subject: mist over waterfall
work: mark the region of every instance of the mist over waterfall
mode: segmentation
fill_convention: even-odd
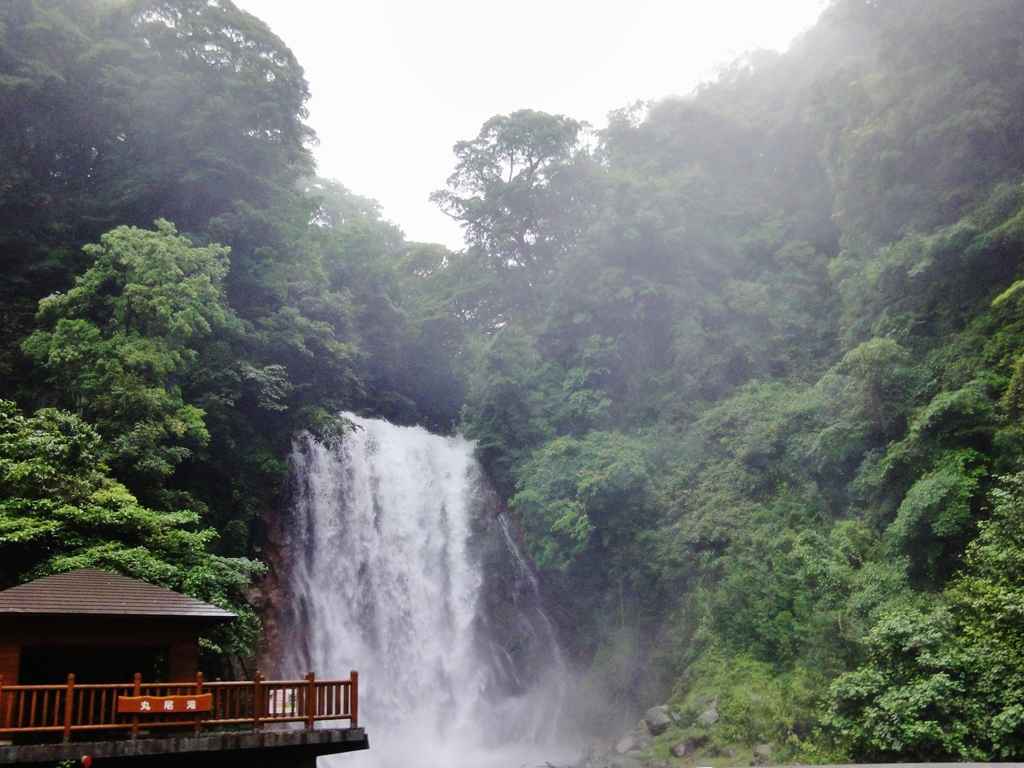
[[[360,720],[370,736],[370,752],[337,758],[337,764],[409,768],[476,768],[487,765],[520,765],[534,755],[549,754],[565,692],[565,674],[552,629],[539,604],[536,581],[509,533],[508,523],[472,454],[474,444],[460,437],[439,437],[419,428],[407,428],[345,414],[355,427],[344,439],[327,446],[306,435],[296,439],[291,459],[293,523],[288,542],[290,615],[280,617],[291,673],[302,674],[310,668],[322,677],[347,677],[350,669],[360,672]]]

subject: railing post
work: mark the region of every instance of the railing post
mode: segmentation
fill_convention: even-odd
[[[350,690],[351,702],[350,707],[351,711],[350,722],[350,726],[353,728],[357,727],[358,715],[358,672],[354,670],[350,671],[351,686]]]
[[[64,712],[64,721],[63,742],[70,742],[72,723],[75,675],[72,673],[68,675]]]
[[[315,721],[315,717],[317,713],[317,702],[315,678],[314,671],[309,671],[306,676],[307,683],[306,702],[306,730],[310,731],[314,729]]]
[[[204,678],[203,674],[200,670],[196,676],[196,693],[197,697],[202,695]],[[200,732],[202,727],[200,714],[197,710],[195,717],[194,730],[197,735]]]
[[[138,697],[141,695],[141,673],[134,673],[133,690],[133,696]],[[136,712],[132,717],[131,738],[136,740],[139,730],[139,716]]]
[[[3,675],[0,673],[0,727],[9,727],[9,723],[7,720],[7,715],[3,693]]]
[[[254,688],[253,689],[253,728],[257,731],[262,729],[261,718],[263,710],[263,691],[261,685],[263,678],[260,672],[256,671],[253,677]]]

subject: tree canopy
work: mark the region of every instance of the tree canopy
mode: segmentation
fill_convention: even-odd
[[[665,701],[687,718],[717,694],[723,727],[704,732],[714,749],[773,742],[779,761],[1020,760],[1019,540],[1024,442],[1024,162],[1022,114],[1024,19],[1019,0],[837,0],[786,53],[751,53],[685,97],[623,107],[596,130],[570,117],[525,109],[488,119],[476,137],[456,143],[454,173],[432,199],[466,231],[464,250],[408,241],[375,202],[314,173],[302,67],[270,29],[226,0],[10,0],[0,5],[0,306],[0,385],[5,397],[0,435],[0,582],[5,584],[91,562],[248,611],[241,596],[272,522],[286,517],[280,495],[294,434],[337,435],[341,409],[467,435],[521,535],[569,658],[625,712]]]

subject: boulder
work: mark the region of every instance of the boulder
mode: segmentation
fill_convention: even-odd
[[[701,714],[697,719],[699,723],[708,726],[713,725],[719,721],[720,717],[716,707],[712,707]]]
[[[617,752],[621,755],[630,751],[636,746],[636,741],[633,735],[628,735],[616,745],[615,750]]]
[[[667,712],[667,707],[662,706],[660,707],[652,707],[645,712],[644,721],[648,730],[653,737],[665,733],[672,721]]]
[[[641,720],[630,734],[634,737],[635,742],[633,750],[638,751],[642,751],[648,749],[652,744],[653,738],[648,730],[645,720]]]
[[[770,759],[772,752],[770,744],[759,744],[754,749],[754,754],[756,758],[760,759],[762,763]]]
[[[692,757],[702,747],[709,741],[707,734],[690,735],[684,742],[673,747],[671,751],[674,756],[679,758]]]

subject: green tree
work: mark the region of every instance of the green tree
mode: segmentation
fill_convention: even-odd
[[[857,760],[1017,760],[1024,754],[1021,726],[1024,722],[1024,661],[1020,615],[1024,599],[1024,491],[1024,480],[1019,475],[1007,478],[990,495],[993,506],[991,518],[979,524],[979,534],[967,548],[964,572],[954,579],[936,600],[919,600],[917,605],[895,605],[867,635],[867,663],[838,677],[831,689],[826,721]]]
[[[843,145],[831,170],[837,193],[836,214],[844,233],[873,245],[892,241],[909,232],[925,232],[954,222],[987,197],[998,182],[1016,181],[1024,164],[1024,154],[1015,138],[1023,126],[1016,106],[1022,87],[1019,47],[1024,38],[1024,27],[1014,0],[997,0],[979,13],[977,6],[957,0],[868,3],[855,0],[837,3],[834,13],[877,34],[878,53],[873,66],[856,83],[863,96],[838,140]],[[933,43],[939,39],[945,41],[940,52]]]
[[[181,384],[198,360],[202,343],[216,331],[222,332],[236,322],[224,305],[221,282],[228,269],[227,249],[216,246],[198,248],[176,234],[173,226],[161,219],[153,232],[123,226],[103,236],[99,245],[85,246],[95,263],[67,294],[55,295],[41,301],[39,319],[41,326],[23,345],[26,353],[37,360],[46,372],[61,404],[84,414],[104,436],[104,459],[125,481],[151,491],[172,473],[177,464],[210,439],[202,409],[183,400]]]
[[[587,598],[576,597],[576,618],[586,626],[636,628],[639,622],[649,622],[657,602],[653,573],[645,554],[658,521],[654,503],[651,462],[642,439],[595,430],[581,439],[561,437],[544,444],[517,468],[516,493],[510,505],[523,522],[527,551],[550,584],[561,593],[571,594],[583,587]]]
[[[31,579],[84,566],[98,567],[171,588],[238,613],[239,618],[231,627],[203,638],[207,652],[229,651],[248,655],[259,624],[244,595],[253,577],[262,573],[263,565],[244,558],[224,558],[209,553],[217,532],[201,527],[194,511],[159,512],[144,507],[123,485],[107,476],[102,437],[80,418],[58,409],[44,409],[27,418],[10,401],[0,401],[0,563],[0,583],[6,588]]]
[[[494,267],[527,267],[541,262],[547,267],[563,244],[557,226],[559,207],[557,175],[580,149],[579,136],[583,124],[564,116],[526,110],[520,110],[507,116],[495,116],[485,123],[476,139],[457,143],[453,149],[457,159],[456,171],[448,178],[448,190],[435,192],[431,197],[444,211],[464,225],[467,244],[484,250]]]

